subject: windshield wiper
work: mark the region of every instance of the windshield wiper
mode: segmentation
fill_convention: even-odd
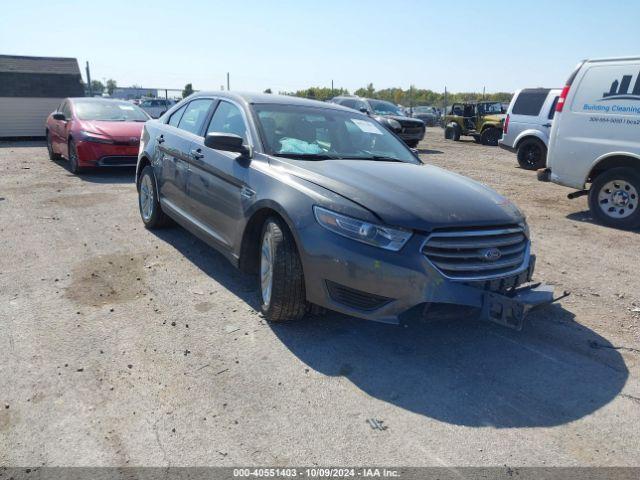
[[[327,154],[305,153],[274,153],[273,156],[277,157],[294,159],[311,160],[331,160],[342,159],[342,157],[334,156]]]
[[[404,161],[398,158],[381,155],[368,155],[366,156],[350,156],[342,157],[344,159],[370,160],[381,161],[393,161],[400,162],[404,163]]]

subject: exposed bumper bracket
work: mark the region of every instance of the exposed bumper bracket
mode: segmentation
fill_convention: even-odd
[[[528,286],[515,289],[511,295],[504,295],[487,291],[483,295],[483,302],[480,315],[480,320],[486,320],[517,330],[522,330],[525,317],[533,308],[550,304],[563,298],[570,294],[565,291],[561,296],[554,298],[554,286],[539,283]]]

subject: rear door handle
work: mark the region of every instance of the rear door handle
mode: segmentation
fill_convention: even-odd
[[[157,143],[161,144],[164,143],[165,139],[164,139],[163,135],[160,136],[156,138]]]
[[[550,123],[546,123],[548,124],[544,124],[543,126],[549,128],[553,125]]]
[[[192,149],[190,152],[192,158],[197,159],[202,159],[204,156],[200,149]]]

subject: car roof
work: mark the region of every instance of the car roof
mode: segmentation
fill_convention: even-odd
[[[67,98],[73,102],[80,101],[100,103],[123,103],[127,104],[131,103],[121,99],[116,99],[100,97],[71,97]]]
[[[338,110],[353,113],[354,110],[336,104],[286,95],[228,91],[202,91],[193,94],[187,98],[192,99],[211,96],[219,98],[225,98],[249,105],[250,104],[294,105]]]

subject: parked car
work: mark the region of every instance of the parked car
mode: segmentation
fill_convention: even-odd
[[[416,118],[422,120],[426,126],[432,127],[438,125],[439,121],[439,115],[437,111],[434,107],[428,106],[418,106],[412,108],[412,118]]]
[[[142,99],[138,105],[149,114],[153,118],[158,118],[162,115],[175,103],[173,100],[165,99]]]
[[[556,113],[551,132],[546,169],[539,171],[539,178],[577,189],[569,198],[588,194],[590,210],[595,219],[606,225],[628,229],[640,227],[640,134],[640,57],[590,60],[583,61],[570,76],[556,105]]]
[[[503,105],[499,102],[490,102],[468,103],[454,103],[449,111],[443,118],[445,139],[459,141],[461,136],[472,136],[476,141],[485,145],[497,146],[502,133],[505,110]]]
[[[258,275],[259,301],[265,317],[273,322],[301,318],[312,304],[366,319],[397,323],[403,313],[432,301],[483,307],[482,318],[518,328],[530,305],[552,301],[549,287],[515,288],[530,280],[534,267],[527,224],[521,212],[508,200],[488,188],[465,177],[425,164],[400,140],[367,115],[329,103],[269,94],[238,94],[231,92],[199,92],[182,101],[161,118],[144,125],[136,177],[142,222],[148,228],[162,227],[170,218],[197,235],[246,272]]]
[[[425,124],[420,120],[410,118],[399,108],[391,102],[354,96],[339,96],[330,100],[330,102],[356,110],[369,115],[389,130],[400,137],[410,147],[415,148],[424,137],[425,133]]]
[[[53,160],[63,157],[69,161],[70,172],[79,173],[84,167],[99,167],[132,166],[136,165],[139,144],[143,123],[151,118],[144,111],[129,102],[110,99],[84,97],[64,99],[57,110],[49,115],[46,121],[45,130],[49,157]]]
[[[521,89],[516,92],[508,108],[503,128],[503,134],[498,146],[517,154],[518,163],[523,169],[536,170],[542,168],[546,165],[546,160],[548,140],[557,102],[562,89],[537,88]]]

